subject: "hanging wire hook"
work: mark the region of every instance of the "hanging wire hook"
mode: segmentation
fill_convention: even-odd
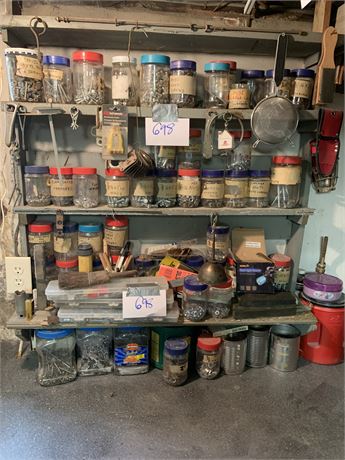
[[[39,58],[41,61],[41,56],[39,38],[40,36],[44,35],[48,27],[47,23],[41,18],[37,16],[31,18],[30,23],[30,29],[35,38],[36,42],[36,47]],[[39,24],[43,26],[39,28]]]

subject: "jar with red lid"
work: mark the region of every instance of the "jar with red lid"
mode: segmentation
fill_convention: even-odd
[[[73,168],[73,202],[75,206],[79,206],[83,208],[89,208],[96,207],[99,203],[99,188],[98,177],[96,168],[81,167]]]
[[[198,207],[200,203],[201,185],[200,174],[200,170],[196,169],[178,169],[177,190],[177,200],[178,206],[182,207],[191,208]]]
[[[274,253],[270,257],[274,264],[274,287],[276,291],[287,291],[289,284],[292,265],[292,260],[290,256],[278,253]]]
[[[107,201],[108,206],[114,208],[121,207],[125,207],[129,206],[129,202],[130,182],[129,177],[122,171],[118,168],[112,168],[105,171],[105,188],[106,192],[105,194]]]
[[[58,269],[60,273],[66,273],[71,272],[78,271],[78,259],[76,258],[77,259],[67,260],[56,260],[55,264]]]
[[[43,222],[39,222],[37,221],[28,225],[28,244],[29,254],[32,258],[34,255],[34,251],[35,245],[43,245],[44,249],[44,254],[46,261],[47,265],[53,264],[54,259],[53,236],[53,227],[51,223]]]
[[[102,54],[90,51],[77,51],[72,54],[73,66],[73,75],[74,99],[77,104],[103,104],[104,100],[104,77],[103,56]]]
[[[197,341],[196,360],[196,369],[200,377],[207,379],[212,379],[216,378],[220,371],[221,357],[221,339],[217,337],[204,337],[199,337]]]
[[[201,169],[202,161],[202,131],[199,129],[190,129],[189,142],[189,146],[183,146],[177,147],[177,156],[178,168],[185,169]]]
[[[270,206],[280,208],[294,208],[299,205],[301,176],[302,172],[302,158],[295,156],[274,156],[272,159],[271,178],[270,195],[269,193],[270,201]]]
[[[56,206],[66,206],[73,205],[73,181],[72,176],[73,172],[73,168],[65,167],[60,168],[61,180],[59,179],[58,172],[58,168],[52,167],[50,169],[50,184],[52,204]]]
[[[128,238],[128,218],[124,216],[119,216],[117,217],[107,217],[105,221],[104,232],[104,238],[106,242],[110,252],[113,254],[120,251],[124,245]]]
[[[239,171],[246,171],[250,169],[251,163],[251,152],[252,144],[251,140],[252,134],[251,130],[247,130],[242,133],[241,131],[232,131],[230,132],[233,138],[233,144],[234,148],[226,152],[227,154],[227,169]]]

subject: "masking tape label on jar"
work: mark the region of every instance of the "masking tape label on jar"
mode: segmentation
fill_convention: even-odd
[[[228,75],[215,75],[214,77],[210,75],[209,82],[209,91],[212,95],[213,93],[216,95],[220,93],[220,92],[224,92],[228,93],[229,89],[229,82]]]
[[[167,182],[168,181],[164,182],[158,179],[157,184],[158,186],[157,197],[164,198],[174,198],[176,197],[177,189],[177,184],[176,180]]]
[[[125,179],[127,180],[113,180],[115,181],[107,180],[105,182],[106,192],[105,196],[116,197],[128,197],[129,195],[129,180]]]
[[[133,196],[153,196],[154,194],[154,184],[153,180],[136,180],[135,183],[133,192]]]
[[[288,283],[290,279],[290,270],[284,269],[285,270],[276,271],[274,274],[274,283],[277,284],[288,284]]]
[[[271,175],[271,183],[274,185],[298,185],[301,181],[301,172],[302,170],[301,166],[295,166],[293,167],[276,167],[272,168]]]
[[[30,244],[43,244],[50,243],[51,241],[51,234],[44,234],[42,235],[29,233],[28,238],[29,245]]]
[[[123,99],[127,100],[129,96],[129,92],[130,80],[128,76],[129,75],[113,75],[112,78],[112,98],[116,100],[117,99]]]
[[[72,244],[72,238],[67,238],[64,236],[65,237],[54,236],[54,251],[58,253],[61,253],[65,254],[69,252],[71,248]]]
[[[200,180],[196,178],[192,179],[189,179],[179,178],[177,182],[177,194],[183,196],[196,196],[196,197],[200,196],[201,186]]]
[[[300,79],[296,79],[295,82],[293,97],[298,97],[308,99],[311,97],[312,86],[313,86],[312,82],[305,80]]]
[[[224,184],[210,183],[204,183],[202,187],[202,191],[201,198],[204,199],[216,199],[214,200],[222,199],[224,194]]]
[[[238,198],[238,199],[242,198],[246,198],[248,195],[248,180],[241,180],[235,179],[227,180],[226,178],[225,183],[225,192],[224,197],[227,198]]]
[[[170,94],[181,94],[196,95],[196,78],[192,76],[182,75],[171,75],[170,78],[170,91],[169,89]]]
[[[251,179],[249,182],[249,197],[252,198],[263,198],[267,197],[269,191],[270,185],[270,178],[265,178],[257,180],[253,181]]]
[[[64,73],[62,70],[54,69],[45,69],[43,70],[44,78],[47,79],[62,81],[63,79]]]
[[[73,183],[72,179],[64,179],[62,180],[62,184],[60,184],[59,180],[51,177],[50,182],[51,190],[51,194],[54,198],[55,196],[60,197],[72,197],[73,195]]]
[[[42,80],[43,76],[42,68],[40,63],[37,58],[25,56],[16,56],[16,75],[20,77],[29,78],[37,80]]]
[[[113,230],[105,228],[104,231],[104,237],[108,246],[110,246],[123,247],[126,238],[127,230],[122,228],[117,230]]]
[[[289,78],[285,78],[287,79],[283,79],[281,83],[278,87],[281,93],[288,94],[289,96],[291,89],[291,79]]]
[[[191,144],[188,146],[186,146],[178,147],[178,154],[184,155],[188,154],[198,156],[200,156],[202,152],[202,147],[201,143],[194,143],[196,144]]]
[[[250,97],[250,93],[248,89],[231,89],[229,93],[229,106],[232,108],[248,108],[249,106]]]
[[[176,155],[176,149],[175,147],[167,146],[160,146],[158,155],[161,159],[162,158],[174,159]]]
[[[227,252],[228,250],[228,241],[217,241],[216,239],[215,244],[215,249],[223,252]],[[211,239],[207,239],[207,247],[211,249],[213,248],[213,240]]]
[[[88,243],[92,246],[94,253],[97,253],[102,252],[103,248],[103,244],[102,237],[101,235],[93,235],[91,236],[78,236],[78,245],[84,243]]]

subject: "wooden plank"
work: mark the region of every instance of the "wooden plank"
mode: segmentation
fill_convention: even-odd
[[[317,0],[315,5],[313,25],[313,32],[323,33],[326,28],[330,25],[330,20],[332,5],[332,0]]]

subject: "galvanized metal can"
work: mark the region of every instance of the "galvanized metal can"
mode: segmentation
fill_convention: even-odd
[[[268,354],[269,336],[270,326],[258,325],[249,327],[247,339],[247,355],[246,362],[249,367],[258,368],[266,366],[268,359]]]
[[[271,327],[270,363],[270,364],[274,369],[285,372],[290,372],[296,370],[298,361],[300,338],[300,332],[295,326],[284,324]]]
[[[225,374],[229,375],[233,375],[240,374],[244,371],[246,362],[247,340],[247,332],[240,332],[226,336],[223,343],[222,360],[221,364]]]

